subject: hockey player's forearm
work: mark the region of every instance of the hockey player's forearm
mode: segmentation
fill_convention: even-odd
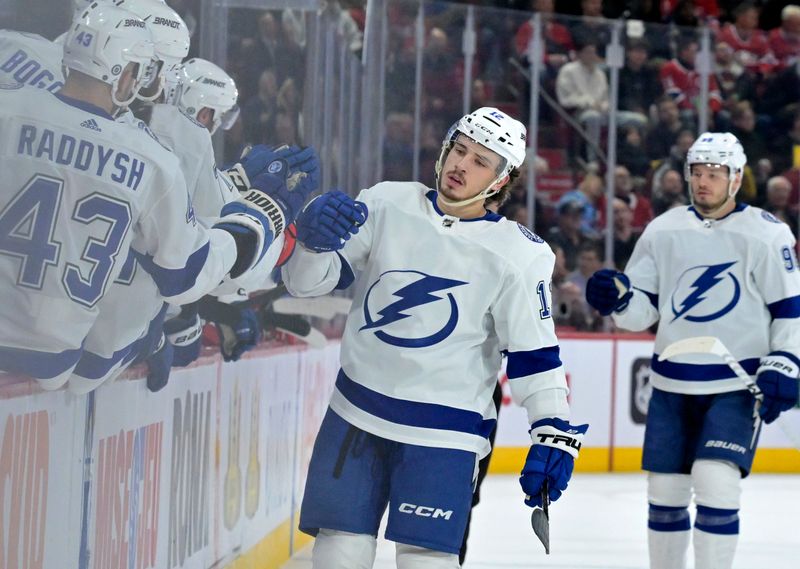
[[[641,290],[634,288],[632,296],[628,305],[623,311],[612,314],[613,320],[618,327],[631,331],[640,331],[645,330],[658,321],[659,315],[657,308],[653,305],[653,299]]]
[[[770,328],[770,351],[774,352],[778,351],[790,353],[800,358],[800,327],[795,318],[777,318],[772,321]]]
[[[334,252],[315,253],[307,250],[302,247],[297,247],[292,256],[282,268],[282,276],[288,290],[293,296],[302,297],[321,296],[329,293],[335,289],[340,279],[342,264],[340,257]]]
[[[564,388],[551,388],[538,391],[529,395],[521,404],[527,411],[529,425],[541,419],[550,418],[560,418],[565,420],[569,420],[569,407],[567,399],[568,390],[565,386]]]

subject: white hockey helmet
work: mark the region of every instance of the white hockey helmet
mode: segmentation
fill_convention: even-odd
[[[143,79],[155,56],[155,48],[151,34],[146,23],[130,11],[110,4],[95,2],[75,20],[64,38],[64,48],[63,63],[68,70],[74,70],[112,86],[112,99],[115,105],[122,108],[126,107],[136,96],[143,83]],[[130,62],[138,65],[134,87],[131,96],[124,102],[117,99],[118,83],[124,69]]]
[[[526,128],[521,122],[492,107],[482,107],[462,117],[449,130],[443,142],[442,150],[435,167],[438,188],[439,179],[447,155],[458,134],[461,133],[499,155],[502,159],[497,178],[483,191],[472,198],[459,202],[450,202],[442,197],[443,201],[449,205],[465,205],[472,202],[490,197],[500,191],[491,189],[498,182],[515,168],[519,168],[525,160],[527,147]]]
[[[211,129],[212,135],[221,125],[224,130],[229,129],[235,122],[239,114],[239,107],[237,106],[238,90],[234,81],[223,69],[211,62],[200,58],[192,58],[181,65],[176,79],[177,85],[173,88],[168,85],[167,90],[172,103],[184,112],[194,118],[201,109],[208,107],[214,111],[214,117]]]
[[[139,95],[140,100],[155,101],[164,89],[164,76],[167,71],[180,64],[189,52],[190,44],[190,36],[187,25],[177,12],[160,0],[116,0],[115,4],[134,13],[147,23],[152,34],[155,45],[155,55],[159,63],[155,64],[148,70],[148,74],[145,78],[145,87],[152,87],[156,81],[155,90],[149,95]]]
[[[737,192],[733,188],[737,174],[742,174],[747,160],[742,145],[736,136],[728,132],[724,133],[705,132],[700,135],[688,150],[684,171],[686,182],[690,181],[691,169],[692,164],[710,164],[728,167],[729,180],[728,195],[732,196]]]

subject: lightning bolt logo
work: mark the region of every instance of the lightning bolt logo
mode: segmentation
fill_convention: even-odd
[[[458,307],[452,294],[436,295],[432,293],[467,284],[466,282],[429,275],[418,271],[388,271],[380,275],[377,281],[371,285],[367,292],[363,305],[365,322],[359,331],[370,330],[375,330],[376,337],[389,344],[404,347],[423,347],[432,345],[439,342],[448,336],[454,329],[458,319]],[[446,299],[450,302],[450,315],[445,325],[435,333],[419,338],[401,338],[376,329],[413,316],[405,312],[410,309]],[[378,311],[379,318],[373,318],[369,310],[369,299],[376,286],[388,275],[394,273],[412,273],[423,277],[401,288],[391,294],[399,299]]]
[[[702,273],[689,285],[692,290],[679,304],[680,308],[676,308],[675,293],[672,299],[672,309],[674,316],[672,322],[682,317],[691,322],[707,322],[720,317],[732,309],[737,303],[740,297],[740,285],[733,273],[725,272],[737,262],[736,261],[714,265],[693,267],[685,272],[681,278],[691,271],[698,269],[704,269]],[[734,288],[732,299],[721,309],[708,315],[692,316],[687,313],[708,298],[706,294],[727,278],[731,278]]]

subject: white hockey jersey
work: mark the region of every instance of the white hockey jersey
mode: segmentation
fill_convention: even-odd
[[[82,357],[70,380],[70,385],[80,391],[100,384],[121,371],[137,354],[132,352],[138,339],[147,332],[151,322],[159,315],[165,300],[150,274],[137,265],[134,258],[128,258],[122,272],[109,288],[105,296],[98,304],[99,314],[85,340]],[[209,228],[218,220],[223,205],[235,199],[237,192],[224,173],[217,171],[210,133],[206,128],[185,115],[174,105],[156,104],[148,107],[151,130],[161,143],[170,148],[177,158],[185,179],[194,214],[200,223]],[[224,290],[238,290],[247,279],[264,282],[277,259],[284,241],[280,237],[270,247],[258,269],[249,271],[236,280],[227,282]],[[129,111],[122,114],[116,121],[144,130],[148,125]],[[236,300],[248,299],[246,293]],[[186,210],[186,203],[180,206]]]
[[[56,93],[63,85],[64,78],[62,68],[63,46],[38,35],[3,29],[0,33],[0,84],[18,83],[45,89]]]
[[[621,328],[642,331],[658,321],[651,377],[652,385],[665,391],[694,394],[718,393],[739,390],[744,387],[725,363],[710,355],[689,355],[662,362],[657,357],[665,347],[678,340],[696,336],[717,336],[749,373],[754,375],[759,365],[759,358],[773,351],[782,351],[797,359],[800,354],[800,271],[795,254],[795,240],[787,226],[757,207],[738,205],[733,212],[719,220],[705,220],[690,206],[669,210],[648,225],[637,244],[625,270],[635,290],[628,309],[612,317]]]
[[[508,353],[507,371],[514,400],[527,408],[531,421],[547,416],[567,417],[567,388],[550,310],[550,283],[555,258],[548,244],[522,226],[491,212],[477,220],[461,220],[443,214],[436,205],[436,192],[418,183],[384,182],[361,192],[358,198],[369,206],[369,219],[338,253],[312,253],[299,246],[282,271],[288,290],[296,296],[316,296],[350,284],[355,271],[361,272],[341,345],[341,368],[330,407],[353,425],[384,438],[412,444],[468,450],[484,456],[490,448],[486,438],[497,419],[492,398],[503,353]]]
[[[137,129],[116,122],[99,108],[40,89],[8,85],[0,91],[0,170],[5,178],[0,197],[0,282],[5,292],[0,314],[0,369],[29,375],[42,379],[61,377],[79,361],[83,341],[98,313],[98,305],[111,282],[119,277],[130,247],[138,252],[139,260],[153,277],[163,295],[179,303],[191,301],[219,283],[236,259],[236,244],[226,231],[205,229],[196,223],[177,159],[156,141],[148,129]]]

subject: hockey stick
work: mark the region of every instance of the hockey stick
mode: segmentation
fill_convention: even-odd
[[[542,508],[534,507],[531,516],[531,525],[534,532],[545,548],[546,555],[550,555],[549,528],[549,488],[547,479],[545,479],[540,495],[542,503]]]
[[[688,338],[675,342],[666,347],[658,359],[662,361],[678,355],[695,354],[709,354],[721,357],[756,400],[754,411],[754,432],[751,444],[752,448],[760,426],[761,418],[759,412],[759,408],[763,400],[763,393],[756,383],[748,373],[728,350],[719,338],[708,336]],[[800,438],[783,422],[780,415],[776,421],[795,449],[800,450]]]

